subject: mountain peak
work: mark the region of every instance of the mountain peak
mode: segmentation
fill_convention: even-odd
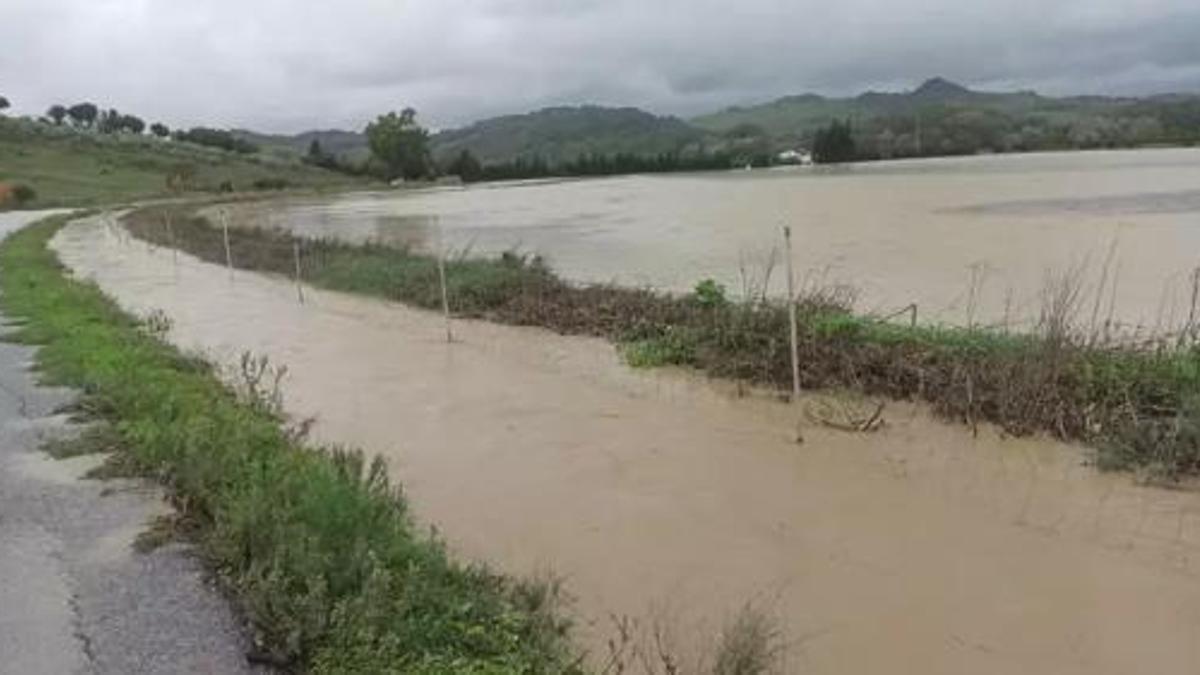
[[[941,77],[934,77],[927,80],[913,91],[913,95],[922,97],[933,98],[943,98],[958,97],[971,94],[971,90],[958,84]]]

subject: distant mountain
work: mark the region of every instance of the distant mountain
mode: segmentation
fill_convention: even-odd
[[[551,164],[574,160],[582,154],[595,153],[609,155],[620,153],[647,155],[679,151],[702,140],[704,132],[675,117],[659,116],[634,108],[612,108],[595,106],[545,108],[531,113],[501,116],[480,121],[463,128],[444,131],[434,135],[431,144],[435,159],[446,160],[467,149],[485,164],[509,161],[518,157],[543,159]]]
[[[809,144],[815,132],[833,119],[850,119],[863,158],[980,152],[1126,146],[1159,143],[1189,143],[1200,141],[1200,96],[1178,94],[1145,98],[1090,96],[1054,98],[1027,91],[1005,93],[977,91],[936,76],[909,92],[892,93],[868,92],[853,97],[833,98],[810,94],[784,97],[761,105],[731,108],[689,120],[694,126],[716,134],[751,129],[767,137],[774,148]]]
[[[431,153],[443,165],[467,149],[485,165],[535,158],[552,166],[577,160],[581,156],[627,154],[648,157],[672,152],[687,156],[721,153],[738,165],[767,158],[782,150],[810,146],[815,132],[835,120],[850,120],[860,159],[971,153],[1200,143],[1200,95],[1168,94],[1145,98],[1086,96],[1054,98],[1027,91],[1005,92],[978,91],[937,76],[906,92],[867,92],[851,97],[827,97],[814,94],[792,95],[754,106],[733,107],[686,121],[629,107],[555,107],[486,119],[461,128],[437,132],[431,138]],[[233,133],[276,155],[305,155],[315,139],[325,151],[353,164],[369,157],[365,135],[352,131],[324,130],[288,136],[239,131]]]
[[[237,137],[247,140],[264,149],[280,154],[303,155],[308,153],[312,141],[318,141],[323,151],[345,160],[357,162],[365,159],[369,154],[366,137],[362,133],[342,130],[313,130],[294,135],[265,134],[246,130],[235,130],[231,132]]]

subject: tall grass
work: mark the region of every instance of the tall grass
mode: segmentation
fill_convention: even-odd
[[[1091,330],[1080,330],[1082,295],[1080,273],[1072,271],[1046,281],[1041,319],[1028,333],[1010,333],[1007,328],[901,325],[852,312],[850,295],[839,289],[811,289],[798,299],[800,375],[803,388],[850,388],[867,394],[928,401],[941,415],[973,425],[991,421],[1013,435],[1042,432],[1095,444],[1102,468],[1141,468],[1161,479],[1200,473],[1200,435],[1192,432],[1200,402],[1200,350],[1192,340],[1138,342],[1097,339],[1099,303],[1092,309]],[[454,312],[512,324],[541,326],[562,333],[604,336],[620,344],[631,364],[646,366],[670,364],[696,367],[709,373],[787,389],[791,386],[787,307],[748,282],[746,302],[714,301],[712,287],[686,297],[602,285],[574,286],[554,275],[540,260],[508,254],[497,258],[451,260],[446,271]],[[330,289],[375,295],[433,309],[441,304],[434,258],[375,244],[356,245],[320,240],[302,240],[308,282]],[[174,240],[167,240],[161,208],[143,209],[128,216],[128,226],[136,236],[161,245],[175,245],[205,260],[224,263],[220,232],[184,207],[176,207]],[[293,236],[279,230],[249,229],[234,231],[234,265],[250,269],[291,275]]]

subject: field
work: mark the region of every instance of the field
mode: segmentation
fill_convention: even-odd
[[[243,191],[282,186],[301,189],[345,189],[362,184],[355,179],[294,161],[261,155],[242,155],[188,143],[162,140],[151,136],[103,135],[24,120],[0,117],[0,183],[28,185],[36,192],[36,198],[23,206],[31,208],[45,208],[61,206],[86,206],[170,196],[178,193],[168,189],[167,176],[182,174],[186,179],[179,194],[215,192],[225,189]]]

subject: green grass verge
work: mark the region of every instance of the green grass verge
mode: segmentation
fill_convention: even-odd
[[[554,590],[545,585],[518,582],[477,567],[455,563],[437,541],[416,532],[398,488],[390,485],[381,461],[367,464],[359,452],[305,447],[286,431],[279,413],[260,396],[239,395],[222,385],[204,361],[181,354],[155,337],[157,321],[142,322],[124,313],[94,286],[69,279],[45,244],[66,219],[54,217],[16,233],[0,246],[0,303],[8,315],[24,322],[10,339],[40,346],[37,362],[46,381],[81,389],[85,408],[108,422],[132,466],[167,483],[203,554],[218,571],[258,631],[268,652],[298,669],[326,673],[533,673],[573,671],[573,656],[565,638],[566,626],[553,612]]]
[[[1200,417],[1200,349],[1195,345],[1143,345],[1098,341],[1070,329],[1018,334],[983,329],[896,324],[853,313],[837,295],[816,293],[799,300],[801,381],[805,389],[848,389],[874,395],[927,401],[942,415],[971,424],[990,420],[1014,435],[1041,432],[1094,444],[1101,468],[1143,470],[1158,480],[1200,474]],[[712,374],[790,390],[791,370],[786,306],[773,302],[730,303],[716,284],[704,282],[687,298],[609,286],[573,286],[560,279],[539,260],[506,254],[495,258],[450,260],[446,268],[451,306],[454,313],[520,325],[540,326],[563,333],[605,337],[619,344],[627,360],[635,366],[676,365],[698,368]],[[428,256],[381,245],[355,245],[323,240],[301,240],[305,281],[320,287],[387,298],[437,310],[441,302],[436,260]],[[223,235],[189,206],[143,208],[125,219],[134,235],[160,245],[177,246],[205,260],[225,263]],[[294,238],[286,232],[239,228],[232,236],[232,258],[237,267],[292,276]],[[163,223],[169,209],[174,225],[170,237]]]

